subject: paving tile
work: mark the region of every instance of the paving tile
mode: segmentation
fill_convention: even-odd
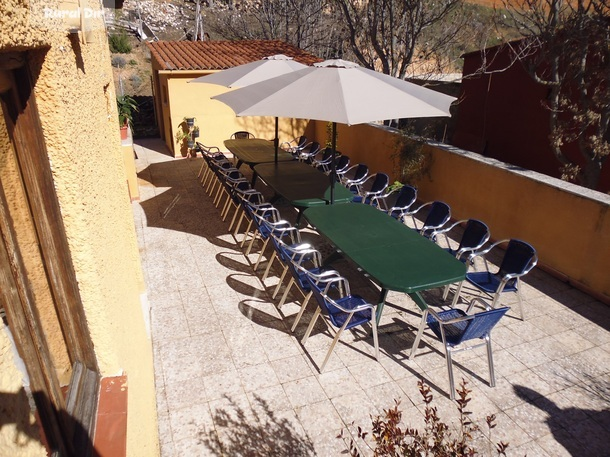
[[[296,406],[295,410],[304,429],[311,439],[318,442],[321,440],[325,442],[330,439],[332,440],[336,435],[331,435],[332,431],[338,431],[345,425],[329,399],[297,407]]]
[[[243,387],[246,392],[255,392],[260,389],[275,386],[279,386],[280,384],[279,380],[271,364],[268,361],[267,363],[257,364],[238,369],[239,374],[242,382]]]
[[[301,354],[289,357],[271,360],[270,363],[274,369],[277,377],[282,384],[314,375],[312,374],[314,373]]]
[[[214,426],[208,403],[202,404],[195,404],[185,408],[173,408],[169,415],[170,424],[174,442],[187,439],[191,440],[198,437],[204,437]]]
[[[547,434],[552,432],[552,431],[548,422],[548,413],[544,410],[535,405],[527,403],[523,403],[508,410],[504,411],[513,421],[533,439],[537,439]]]
[[[172,406],[172,408],[181,408],[196,404],[202,404],[207,402],[208,398],[206,394],[205,383],[201,376],[197,376],[197,377],[170,383],[166,382],[165,387],[165,392],[168,404]]]
[[[236,369],[223,372],[211,374],[203,378],[203,382],[206,396],[209,401],[218,400],[227,396],[231,397],[245,394],[239,373]]]
[[[327,400],[327,395],[315,376],[310,376],[308,377],[288,382],[283,384],[284,389],[291,403],[295,409],[312,404]]]
[[[326,370],[317,377],[318,381],[326,393],[327,397],[331,399],[335,397],[345,395],[357,391],[362,391],[360,386],[348,368],[340,368],[332,371]]]
[[[220,220],[220,212],[197,180],[201,160],[176,160],[160,152],[166,147],[157,139],[136,144],[141,200],[132,205],[150,307],[161,455],[165,457],[200,455],[254,455],[254,449],[275,451],[276,455],[321,456],[345,454],[347,440],[335,437],[354,420],[370,427],[370,416],[392,407],[398,398],[405,423],[422,429],[425,405],[416,385],[421,378],[430,385],[438,414],[455,428],[458,418],[456,403],[448,399],[448,378],[442,345],[427,330],[414,360],[407,360],[421,319],[420,311],[407,295],[390,291],[380,324],[380,362],[374,361],[371,333],[367,327],[343,334],[323,373],[318,372],[333,339],[320,321],[305,346],[299,343],[315,309],[310,305],[294,335],[289,331],[303,297],[296,289],[282,309],[276,309],[281,295],[271,298],[280,271],[276,266],[263,284],[261,277],[267,263],[266,257],[254,272],[260,242],[247,258],[239,245],[243,231],[235,238],[228,230],[229,221]],[[498,426],[492,431],[492,441],[509,441],[508,455],[550,456],[573,455],[605,455],[610,425],[608,377],[610,373],[610,308],[536,268],[522,282],[525,321],[518,320],[514,308],[492,333],[497,386],[489,388],[487,362],[484,349],[455,354],[455,378],[468,380],[472,398],[468,406],[478,424],[490,413],[496,414]],[[379,291],[344,259],[333,264],[350,279],[353,291],[375,301]],[[303,239],[328,253],[333,249],[310,228],[303,226]],[[280,200],[276,203],[283,217],[294,221],[295,211]],[[424,293],[427,300],[441,303],[440,289]],[[463,297],[467,300],[479,293],[465,285]],[[502,303],[513,303],[517,296],[510,294],[502,297]],[[373,455],[365,443],[360,443],[363,455]],[[257,185],[269,198],[273,195],[261,184]],[[475,443],[487,446],[482,434]]]

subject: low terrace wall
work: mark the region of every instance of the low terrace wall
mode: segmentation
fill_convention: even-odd
[[[539,266],[610,305],[610,196],[553,178],[447,145],[429,143],[424,150],[430,157],[430,171],[415,183],[420,201],[442,200],[450,205],[453,219],[477,218],[489,225],[493,239],[518,238],[531,243],[536,249],[540,258]],[[396,132],[383,126],[361,125],[351,127],[339,126],[337,149],[350,156],[352,163],[365,162],[372,172],[384,171],[396,179],[397,174],[396,151]],[[323,145],[326,137],[326,123],[317,122],[307,128]]]

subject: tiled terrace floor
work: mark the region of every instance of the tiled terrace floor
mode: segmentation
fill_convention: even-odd
[[[425,335],[415,360],[407,360],[420,316],[416,307],[404,294],[390,293],[387,301],[403,309],[385,307],[380,329],[380,363],[372,359],[372,339],[362,331],[342,337],[354,345],[338,344],[323,374],[317,371],[331,340],[321,324],[304,347],[299,342],[310,316],[305,315],[294,336],[290,331],[299,298],[296,293],[280,311],[271,295],[278,278],[272,274],[263,285],[260,279],[266,263],[253,272],[254,253],[247,258],[196,178],[202,159],[171,159],[159,140],[141,140],[136,146],[141,198],[133,206],[150,303],[162,456],[340,456],[346,444],[335,436],[344,428],[353,429],[352,423],[368,429],[371,415],[377,415],[400,399],[404,422],[419,428],[423,423],[423,403],[416,384],[420,378],[431,386],[441,418],[457,425],[455,404],[447,399],[448,382],[442,348]],[[493,333],[497,386],[490,389],[484,348],[456,355],[456,379],[466,378],[472,391],[471,415],[478,423],[491,413],[496,414],[498,426],[493,432],[492,441],[508,441],[510,456],[610,456],[610,308],[535,268],[523,282],[525,321],[520,321],[512,310]],[[332,265],[350,277],[352,290],[374,301],[378,292],[344,260]],[[307,231],[303,237],[323,249],[327,249],[314,233]],[[287,206],[278,206],[288,219],[295,217]],[[440,294],[434,290],[427,298],[438,301]]]

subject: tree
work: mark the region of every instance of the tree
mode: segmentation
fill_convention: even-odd
[[[536,81],[548,87],[548,95],[545,104],[549,111],[550,143],[554,154],[561,164],[562,177],[593,189],[597,188],[602,167],[610,154],[610,46],[610,0],[522,0],[518,2],[503,0],[509,21],[518,28],[524,38],[518,58]],[[575,145],[583,158],[582,165],[568,156],[565,150]]]
[[[334,57],[341,51],[341,43],[345,40],[340,37],[343,32],[335,13],[329,6],[329,0],[245,0],[235,4],[231,10],[219,10],[215,20],[210,26],[215,33],[226,39],[281,39],[324,59]]]
[[[456,41],[466,22],[466,15],[458,14],[462,0],[441,0],[432,2],[425,0],[332,0],[340,9],[347,26],[348,38],[353,53],[361,65],[403,79],[407,76],[409,66],[416,62],[441,62],[444,56],[450,55],[449,49]]]

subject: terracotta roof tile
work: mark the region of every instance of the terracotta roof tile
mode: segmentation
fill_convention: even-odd
[[[299,48],[280,40],[252,40],[230,41],[160,41],[148,43],[151,53],[151,57],[156,60],[161,68],[165,70],[222,70],[261,59],[265,57],[277,54],[285,54],[306,65],[310,65],[321,60],[313,55]]]

